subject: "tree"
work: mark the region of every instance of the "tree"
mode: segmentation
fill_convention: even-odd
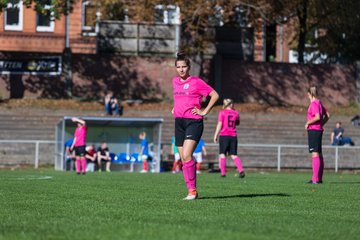
[[[360,1],[329,0],[325,1],[309,0],[269,0],[268,2],[271,7],[268,17],[268,21],[274,21],[276,17],[292,19],[294,25],[295,33],[293,41],[298,52],[298,63],[304,63],[304,54],[308,52],[313,54],[313,60],[316,60],[321,55],[326,57],[326,62],[350,62],[359,59],[360,46],[359,42],[360,6]]]
[[[325,16],[319,28],[323,30],[323,34],[318,37],[314,41],[320,53],[327,55],[328,62],[339,62],[350,63],[360,59],[360,45],[359,41],[360,37],[360,1],[354,1],[332,0],[327,4],[321,2],[315,7],[317,7],[316,11],[320,13],[325,11],[331,13]]]
[[[106,0],[97,2],[103,11],[103,19],[122,20],[122,13],[124,10],[119,10],[113,7],[116,3],[121,9],[125,9],[132,22],[153,22],[155,18],[154,10],[156,5],[160,4],[165,6],[168,5],[175,5],[180,6],[181,10],[183,48],[185,49],[187,53],[196,55],[202,53],[209,43],[208,34],[209,28],[224,25],[237,25],[240,27],[239,22],[245,20],[256,24],[255,20],[265,14],[267,8],[269,7],[266,0],[213,0],[177,0],[173,1],[165,0],[145,0],[141,1],[121,0]],[[239,19],[235,9],[239,6],[242,6],[244,13],[243,19]],[[117,15],[116,11],[121,13]],[[116,17],[107,17],[109,16],[118,16]]]

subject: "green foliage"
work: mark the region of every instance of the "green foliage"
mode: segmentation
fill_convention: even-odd
[[[127,6],[124,2],[118,1],[103,1],[101,6],[103,14],[102,13],[102,18],[108,20],[118,20],[122,21],[125,20],[125,15],[129,13],[128,12]]]
[[[198,176],[198,184],[200,199],[188,203],[182,200],[186,193],[182,174],[145,174],[120,172],[104,173],[91,173],[84,176],[78,176],[73,172],[56,172],[49,170],[24,170],[12,171],[2,170],[0,176],[0,201],[5,206],[0,209],[0,239],[158,239],[207,239],[315,239],[357,239],[360,235],[358,212],[360,208],[358,203],[360,175],[326,173],[323,185],[305,185],[312,173],[249,173],[245,179],[239,179],[229,172],[227,178],[220,178],[219,174],[202,174]]]
[[[267,0],[271,7],[268,13],[268,21],[273,21],[278,22],[276,19],[286,17],[287,20],[292,19],[295,32],[294,39],[295,44],[298,51],[307,52],[318,53],[315,58],[322,54],[327,56],[326,61],[330,63],[337,62],[341,62],[350,63],[360,59],[360,44],[358,40],[360,37],[360,1],[354,1],[332,0],[325,1],[308,0]],[[303,62],[303,59],[299,59],[299,62]]]

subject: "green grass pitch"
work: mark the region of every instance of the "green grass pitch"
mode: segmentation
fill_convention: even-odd
[[[194,201],[182,201],[186,194],[186,190],[182,175],[166,173],[160,174],[148,174],[117,172],[107,173],[91,173],[81,177],[71,172],[58,172],[47,169],[41,170],[0,170],[0,239],[158,239],[206,239],[303,239],[360,239],[360,175],[326,172],[323,185],[306,185],[305,182],[310,179],[310,173],[262,173],[256,172],[248,173],[245,179],[240,179],[229,173],[227,178],[220,178],[219,174],[199,174],[198,181],[199,199]]]

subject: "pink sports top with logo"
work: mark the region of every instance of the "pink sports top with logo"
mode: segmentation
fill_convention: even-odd
[[[172,81],[173,86],[174,102],[174,117],[177,118],[202,119],[204,116],[195,115],[191,112],[194,107],[200,109],[201,105],[202,98],[209,95],[213,90],[213,89],[201,79],[193,76],[189,76],[186,80],[182,81],[180,77],[174,77]]]
[[[322,131],[323,129],[323,117],[326,112],[326,110],[325,108],[320,101],[321,100],[316,99],[310,103],[308,110],[307,116],[307,120],[309,120],[313,118],[317,114],[321,115],[320,116],[320,120],[314,123],[308,125],[308,130],[318,130]]]
[[[76,139],[75,145],[74,145],[75,147],[84,146],[86,145],[86,139],[87,131],[87,127],[85,126],[81,126],[83,127],[77,127],[75,131],[74,136]]]
[[[219,135],[222,136],[237,136],[236,126],[240,119],[239,117],[239,113],[235,110],[231,109],[224,109],[219,112],[218,121],[221,122],[222,122],[222,127]]]

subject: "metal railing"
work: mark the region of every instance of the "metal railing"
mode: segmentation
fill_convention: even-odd
[[[263,148],[274,149],[274,154],[276,154],[277,161],[276,166],[277,171],[281,171],[283,150],[286,149],[296,148],[297,149],[303,149],[307,151],[308,147],[308,145],[304,145],[284,144],[238,144],[238,147],[243,150],[245,149],[254,148]],[[339,148],[343,151],[350,150],[354,150],[359,151],[358,155],[360,158],[360,148],[359,146],[353,146],[349,147],[345,146],[339,146],[323,145],[322,148],[325,149],[333,149],[334,151],[334,168],[335,172],[338,172],[339,168]],[[206,144],[206,147],[212,148],[217,147],[218,149],[218,144],[208,143],[210,144]],[[304,155],[304,157],[308,157],[310,155]],[[163,145],[167,145],[169,144],[165,144]]]
[[[276,151],[277,161],[277,166],[276,164],[277,171],[281,171],[282,159],[282,150],[285,149],[295,148],[300,149],[306,149],[309,147],[306,145],[302,145],[280,144],[238,144],[238,147],[242,149],[251,148],[272,148]],[[34,162],[34,168],[39,168],[40,148],[40,144],[56,144],[56,141],[36,140],[0,140],[0,143],[11,144],[11,143],[16,144],[34,144],[35,151]],[[335,172],[338,172],[339,168],[339,150],[340,148],[342,151],[351,150],[349,149],[359,151],[359,153],[355,156],[360,156],[360,151],[360,146],[354,146],[348,147],[340,146],[336,146],[322,145],[323,149],[334,149],[334,160]],[[218,147],[218,144],[206,144],[206,146],[211,148]],[[166,143],[162,143],[163,146],[168,146],[171,144]]]
[[[280,173],[282,160],[281,159],[282,149],[285,148],[293,148],[308,149],[308,145],[301,145],[281,144],[238,144],[238,147],[247,148],[251,147],[252,148],[275,148],[277,152],[277,171],[279,171]],[[349,148],[342,146],[323,145],[322,148],[325,149],[333,149],[334,151],[334,155],[335,163],[334,161],[335,168],[335,172],[338,172],[339,166],[339,149],[345,150],[348,149],[355,149],[360,150],[360,146],[352,146]],[[207,144],[207,146],[212,147],[218,146],[218,144]]]
[[[55,141],[37,140],[0,140],[0,143],[4,143],[6,144],[10,143],[19,144],[34,144],[35,150],[34,163],[34,167],[36,170],[39,166],[39,159],[40,153],[39,148],[40,150],[40,144],[53,144],[57,143]]]

